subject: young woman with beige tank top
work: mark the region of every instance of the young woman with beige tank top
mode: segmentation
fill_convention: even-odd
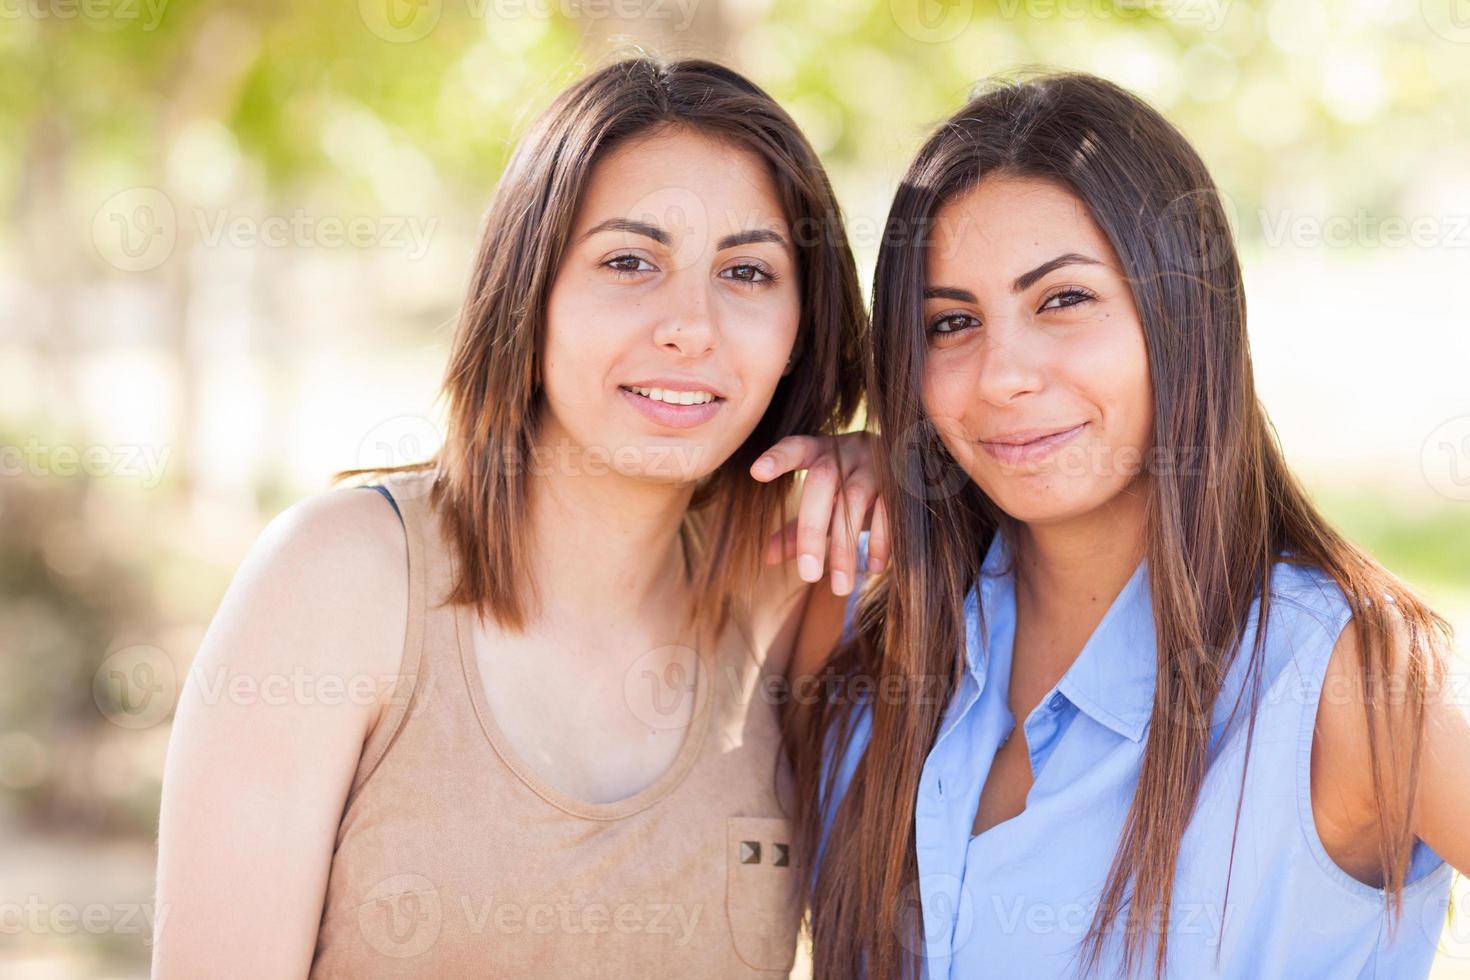
[[[537,119],[511,158],[491,206],[444,383],[449,415],[443,447],[427,464],[375,472],[377,493],[338,489],[295,504],[271,523],[244,562],[202,644],[191,675],[292,679],[290,685],[185,686],[171,735],[160,818],[156,978],[743,978],[787,975],[793,964],[806,856],[794,849],[781,730],[785,677],[824,652],[801,638],[809,597],[819,586],[846,595],[856,575],[856,533],[871,523],[869,568],[881,567],[886,536],[866,435],[843,435],[861,398],[862,300],[836,202],[817,158],[788,116],[753,83],[716,64],[634,59],[613,64],[577,82]],[[797,470],[804,470],[796,520],[789,520]]]

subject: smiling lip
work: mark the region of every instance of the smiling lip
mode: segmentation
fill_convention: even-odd
[[[1023,430],[1002,434],[988,440],[978,440],[979,444],[998,461],[1004,465],[1014,466],[1041,461],[1056,448],[1067,442],[1083,430],[1088,423],[1084,422],[1066,429],[1041,429]]]
[[[724,392],[708,382],[697,378],[655,377],[654,378],[638,379],[623,383],[621,387],[661,388],[665,390],[684,391],[707,391],[722,400],[725,396]]]
[[[694,379],[653,378],[635,381],[619,386],[620,396],[646,417],[660,425],[676,428],[689,428],[703,424],[720,411],[726,400],[720,390],[705,382]],[[629,389],[634,387],[648,389],[658,388],[664,391],[705,391],[715,396],[712,400],[701,404],[681,405],[656,400]]]

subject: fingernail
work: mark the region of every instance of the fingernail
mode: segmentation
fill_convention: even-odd
[[[752,468],[753,472],[761,474],[768,473],[774,466],[774,460],[769,456],[761,456],[755,463]]]
[[[834,570],[831,575],[831,582],[834,593],[838,595],[846,595],[850,590],[850,582],[847,573]]]
[[[883,559],[876,557],[870,557],[868,561],[868,571],[874,573],[881,571],[883,564]]]
[[[800,577],[806,582],[817,582],[821,576],[821,563],[816,556],[809,554],[804,554],[798,557],[798,568]]]

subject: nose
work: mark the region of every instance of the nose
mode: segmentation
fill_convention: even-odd
[[[980,354],[975,387],[981,398],[994,406],[1004,406],[1021,397],[1039,392],[1044,385],[1044,339],[1037,331],[1019,323],[1001,321],[985,324],[986,338]]]
[[[681,288],[669,290],[663,301],[667,304],[663,315],[658,318],[653,337],[655,344],[664,350],[691,358],[698,358],[714,349],[718,338],[718,331],[708,286],[699,276],[685,275],[686,282]]]

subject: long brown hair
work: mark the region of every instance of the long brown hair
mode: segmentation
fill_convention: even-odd
[[[695,605],[691,615],[701,626],[718,632],[759,571],[766,534],[784,520],[783,502],[793,483],[790,474],[763,486],[748,475],[749,467],[763,450],[790,433],[835,433],[847,427],[862,395],[861,340],[867,317],[838,205],[818,157],[787,113],[761,88],[728,67],[696,59],[667,62],[636,56],[605,66],[570,86],[535,120],[509,160],[482,227],[479,251],[456,329],[441,395],[448,403],[448,422],[442,447],[430,461],[405,466],[341,471],[334,479],[398,471],[437,470],[429,500],[444,509],[446,526],[461,562],[449,603],[473,605],[507,629],[523,629],[536,596],[526,595],[530,554],[527,473],[542,405],[540,353],[548,294],[572,228],[575,211],[594,166],[613,146],[662,126],[684,126],[752,152],[767,165],[792,232],[802,305],[791,371],[782,379],[757,427],[735,453],[697,486],[681,533],[690,552]]]
[[[1157,642],[1157,687],[1138,782],[1100,901],[1084,942],[1084,972],[1096,970],[1104,942],[1120,913],[1127,914],[1123,969],[1130,975],[1153,944],[1155,975],[1163,975],[1175,863],[1204,778],[1212,709],[1259,595],[1260,626],[1248,662],[1249,720],[1255,716],[1274,562],[1285,559],[1322,568],[1342,589],[1352,610],[1369,692],[1384,691],[1392,610],[1408,638],[1408,703],[1399,720],[1421,733],[1428,686],[1441,674],[1449,627],[1390,574],[1330,528],[1288,469],[1254,390],[1240,267],[1219,194],[1202,161],[1177,129],[1137,97],[1098,77],[1064,73],[995,86],[943,123],[921,148],[895,195],[877,265],[868,376],[870,414],[879,428],[882,490],[890,515],[892,560],[858,598],[853,636],[832,655],[820,691],[856,690],[851,678],[869,678],[878,692],[938,691],[935,697],[818,698],[802,730],[793,735],[803,852],[814,853],[842,757],[861,703],[871,703],[871,740],[832,823],[824,860],[810,884],[815,978],[889,978],[916,971],[914,818],[920,772],[962,668],[965,601],[993,535],[1008,532],[1006,519],[947,453],[921,408],[920,388],[925,352],[922,305],[927,238],[938,208],[991,174],[1053,180],[1077,195],[1115,250],[1128,278],[1145,333],[1154,412],[1154,459],[1188,464],[1151,467],[1145,541]],[[1412,836],[1412,798],[1388,793],[1406,771],[1412,789],[1418,763],[1418,737],[1406,768],[1370,740],[1383,877],[1397,919]],[[1373,694],[1368,708],[1371,740],[1385,707]],[[832,768],[822,780],[824,748]]]

